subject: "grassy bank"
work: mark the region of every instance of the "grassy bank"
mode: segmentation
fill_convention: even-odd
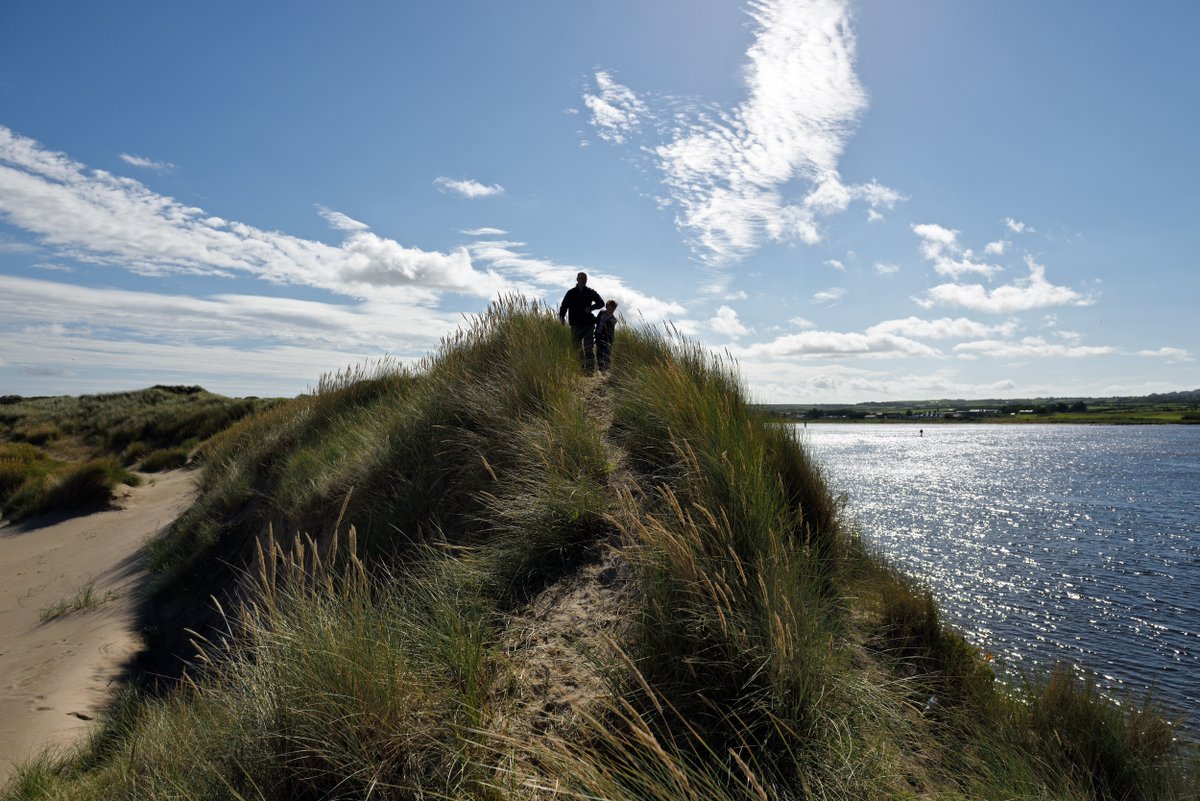
[[[256,399],[231,399],[189,386],[158,386],[140,391],[71,397],[25,398],[11,395],[0,398],[0,513],[13,520],[45,512],[83,508],[106,502],[117,484],[134,484],[138,480],[129,470],[152,472],[184,466],[198,444],[240,419],[275,402]]]
[[[929,595],[869,552],[841,519],[820,474],[786,429],[769,424],[748,404],[734,369],[695,346],[644,330],[619,331],[613,370],[604,380],[581,377],[565,331],[547,310],[515,300],[499,304],[415,370],[381,367],[331,376],[316,392],[236,423],[205,445],[201,496],[165,539],[150,549],[159,648],[179,647],[167,625],[196,629],[202,649],[186,679],[164,694],[128,694],[79,753],[27,763],[3,798],[209,799],[428,798],[798,799],[802,798],[1179,799],[1196,796],[1195,760],[1153,708],[1115,705],[1067,668],[1008,690],[997,685],[984,657],[942,622]],[[220,597],[224,614],[203,611],[208,595]]]

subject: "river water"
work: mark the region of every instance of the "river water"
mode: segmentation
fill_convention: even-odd
[[[1200,426],[1103,426],[948,424],[923,426],[916,424],[812,424],[796,433],[822,466],[834,493],[847,493],[847,511],[859,522],[866,538],[890,560],[932,589],[947,619],[983,650],[994,653],[1001,671],[1042,670],[1063,659],[1093,671],[1113,696],[1141,699],[1149,688],[1194,733],[1200,730]]]

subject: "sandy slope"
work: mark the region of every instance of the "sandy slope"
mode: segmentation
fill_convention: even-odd
[[[133,624],[133,589],[141,572],[135,555],[142,544],[169,524],[192,502],[195,474],[180,470],[149,477],[142,487],[121,490],[120,508],[59,521],[41,520],[28,525],[0,525],[0,783],[10,774],[14,763],[48,745],[65,744],[82,731],[108,700],[120,667],[139,647]],[[114,596],[103,604],[43,623],[39,619],[39,611],[75,596],[91,579],[98,597]]]

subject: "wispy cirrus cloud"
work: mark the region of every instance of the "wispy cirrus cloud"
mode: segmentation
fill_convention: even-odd
[[[491,227],[481,227],[477,228],[460,230],[464,235],[477,237],[480,236],[502,236],[507,234],[508,232],[502,229]]]
[[[589,286],[597,290],[603,297],[617,300],[623,316],[652,323],[670,321],[682,331],[690,335],[698,332],[698,325],[686,319],[686,308],[679,303],[649,295],[632,288],[621,278],[586,266],[560,263],[530,255],[524,251],[525,243],[503,240],[479,240],[468,245],[472,258],[500,274],[517,290],[531,297],[540,297],[556,308],[564,292],[575,284],[575,277],[578,272],[586,272],[589,276]]]
[[[73,267],[53,262],[37,262],[30,265],[33,268],[46,271],[72,273],[76,271]]]
[[[89,336],[138,339],[166,343],[198,345],[237,342],[265,345],[307,345],[353,351],[423,354],[460,323],[461,315],[415,306],[398,315],[395,304],[368,300],[355,303],[332,303],[248,294],[219,294],[202,297],[82,286],[54,281],[0,275],[0,319],[6,320],[3,350],[10,361],[20,358],[18,349],[12,349],[10,338],[31,327],[54,326],[59,334],[86,332]]]
[[[735,263],[766,242],[798,240],[810,244],[820,241],[819,220],[845,210],[854,201],[864,201],[874,210],[893,207],[903,195],[875,181],[857,185],[844,184],[837,168],[844,146],[868,101],[855,72],[855,38],[845,0],[752,0],[748,13],[754,23],[754,40],[747,53],[745,76],[746,99],[733,109],[665,115],[658,128],[668,142],[651,149],[676,212],[676,224],[688,236],[701,260],[717,266]],[[602,94],[586,96],[599,136],[622,143],[648,111],[634,93],[622,86],[625,104],[599,103]],[[789,190],[798,183],[804,188],[797,194]]]
[[[1045,277],[1045,267],[1037,263],[1030,257],[1026,257],[1029,275],[1012,283],[991,289],[978,284],[943,284],[932,287],[922,296],[915,297],[914,301],[924,308],[940,305],[996,314],[1005,314],[1057,306],[1086,306],[1094,303],[1094,299],[1068,287],[1051,284]]]
[[[169,162],[155,160],[131,154],[123,153],[119,156],[122,161],[132,166],[140,168],[147,169],[160,173],[164,173],[169,172],[175,169],[177,165]]]
[[[1165,359],[1168,363],[1194,362],[1194,358],[1188,350],[1174,347],[1161,347],[1154,350],[1145,349],[1137,351],[1136,355],[1144,357]]]
[[[772,360],[838,358],[878,358],[903,356],[926,357],[938,357],[942,354],[936,349],[909,338],[886,332],[869,333],[810,330],[782,336],[771,341],[742,346],[728,346],[729,352],[740,360],[752,360],[763,359]]]
[[[461,315],[410,305],[399,314],[396,304],[372,300],[343,304],[244,294],[220,294],[201,297],[81,286],[59,282],[0,275],[0,363],[29,376],[34,369],[52,370],[63,376],[74,375],[78,391],[127,388],[167,380],[164,375],[238,394],[288,394],[315,384],[322,373],[385,355],[412,361],[426,354],[461,323]]]
[[[6,253],[29,254],[38,253],[40,248],[30,243],[10,239],[4,235],[0,233],[0,253]]]
[[[816,292],[812,297],[812,302],[820,304],[831,304],[836,303],[846,297],[848,290],[842,287],[833,287]]]
[[[873,325],[867,329],[867,334],[894,334],[910,338],[927,339],[969,339],[1000,336],[1009,337],[1016,331],[1017,324],[1014,320],[997,325],[989,325],[961,317],[929,320],[911,316],[903,319],[889,320]]]
[[[445,291],[491,298],[508,287],[496,273],[476,271],[465,248],[446,253],[411,248],[376,235],[344,215],[325,209],[325,218],[349,233],[339,247],[223,219],[154,192],[135,180],[92,169],[0,125],[0,217],[34,235],[45,248],[65,258],[125,269],[142,274],[193,273],[212,275],[248,274],[270,282],[303,285],[354,296],[380,293],[391,299],[432,304]]]
[[[330,209],[323,206],[317,205],[318,212],[329,224],[334,229],[346,231],[358,231],[370,229],[368,225],[359,221],[355,220],[344,214]]]
[[[488,185],[471,179],[458,180],[445,177],[439,177],[434,180],[434,184],[442,191],[458,195],[468,199],[475,199],[493,196],[505,193],[504,187],[497,184]]]
[[[1027,337],[1017,341],[987,340],[961,343],[953,347],[957,353],[1008,359],[1015,358],[1083,358],[1110,355],[1119,352],[1116,348],[1109,346],[1088,346],[1068,344],[1052,343],[1040,337]]]
[[[915,371],[875,370],[880,361],[860,360],[849,364],[819,360],[783,361],[739,362],[743,372],[765,402],[793,402],[797,398],[804,398],[814,402],[855,402],[859,400],[886,398],[896,399],[986,397],[1003,397],[1013,394],[1018,385],[1008,378],[979,382],[966,381],[951,368]]]
[[[584,103],[591,113],[590,121],[600,138],[606,141],[618,144],[624,143],[629,135],[637,131],[640,127],[642,118],[647,115],[648,111],[646,104],[634,91],[618,82],[607,71],[599,70],[594,75],[596,91],[584,93]]]

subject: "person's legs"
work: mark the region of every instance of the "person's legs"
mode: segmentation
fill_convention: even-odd
[[[598,368],[602,372],[607,372],[611,364],[611,352],[612,342],[603,338],[596,339],[596,352]]]
[[[595,365],[594,338],[594,326],[590,324],[578,327],[572,327],[572,338],[577,348],[581,347],[582,351],[580,354],[581,366],[584,372],[588,374],[594,373]]]

